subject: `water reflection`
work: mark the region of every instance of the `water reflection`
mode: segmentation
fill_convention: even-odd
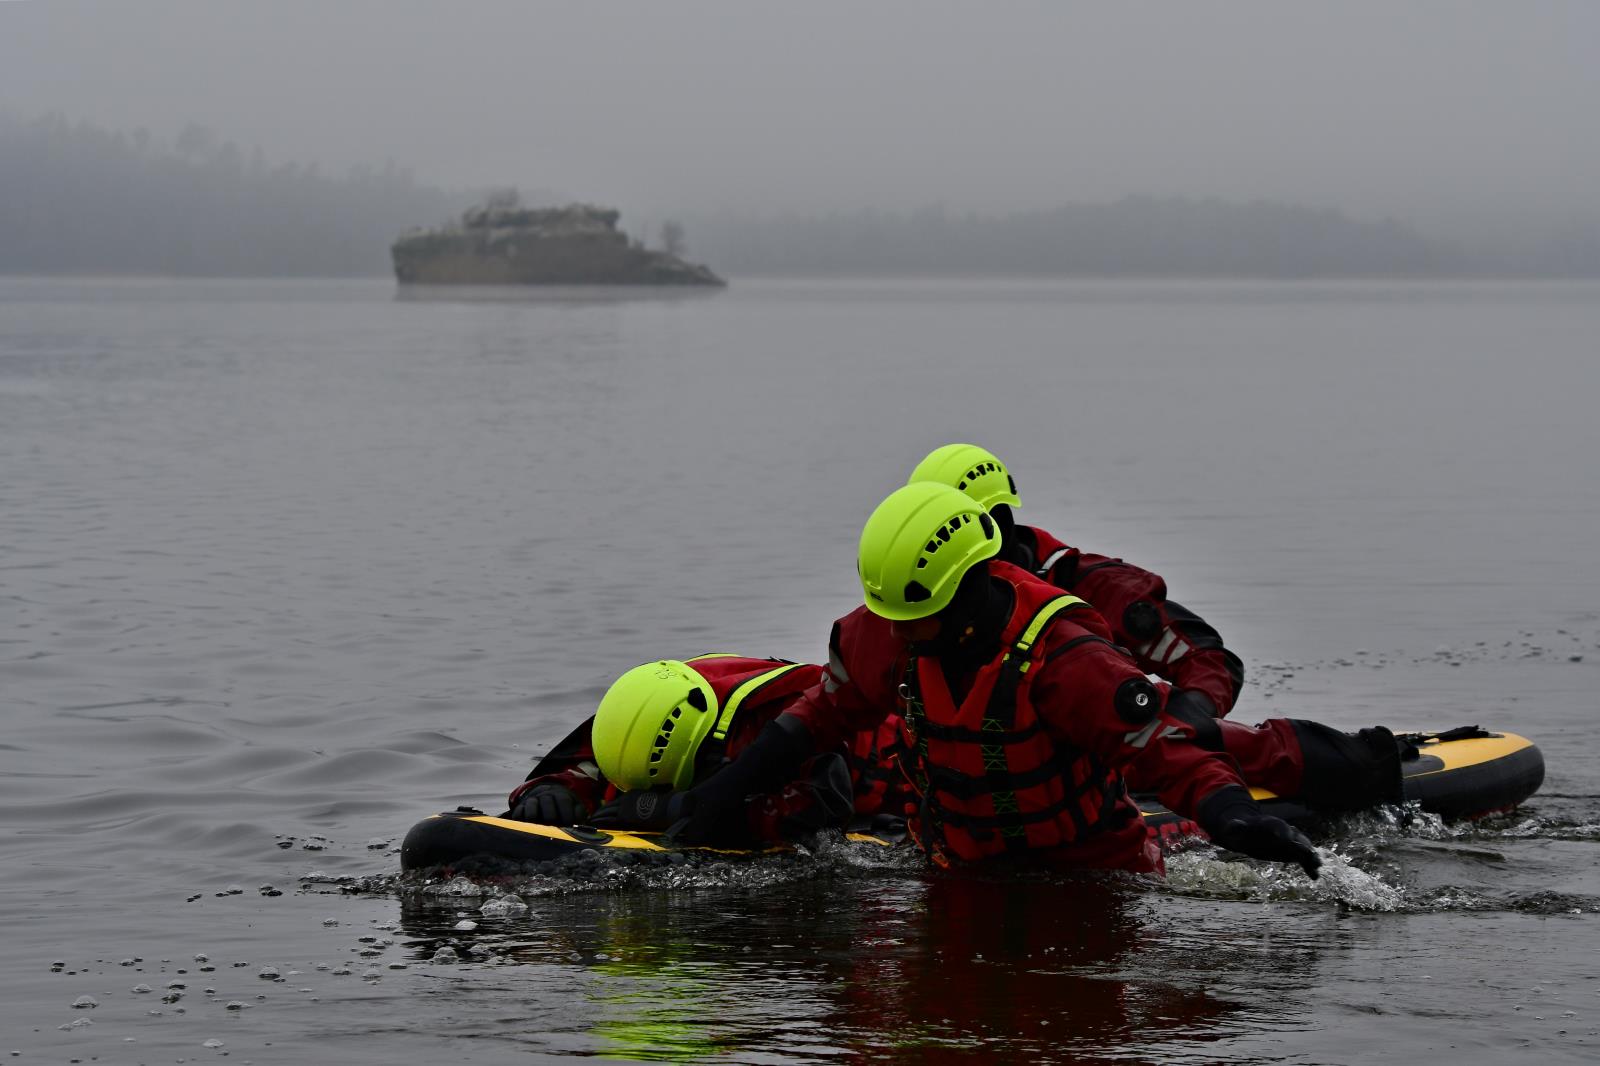
[[[848,1023],[868,1037],[869,1058],[895,1057],[912,1050],[923,1061],[1005,1058],[1016,1061],[1067,1058],[1091,1062],[1097,1050],[1126,1049],[1130,1041],[1199,1040],[1230,1008],[1201,990],[1174,986],[1136,966],[1136,957],[1150,948],[1150,939],[1137,915],[1138,888],[1101,879],[1043,880],[940,878],[930,880],[906,922],[903,951],[877,952],[868,941],[851,980]],[[1175,1048],[1167,1059],[1182,1057]]]
[[[726,891],[583,893],[534,899],[535,910],[519,921],[483,924],[464,938],[435,908],[408,902],[401,917],[414,956],[424,960],[450,939],[472,959],[496,955],[505,961],[564,972],[572,992],[557,1021],[539,1014],[505,1036],[543,1050],[641,1060],[696,1061],[713,1055],[745,1062],[768,1055],[865,1061],[1069,1060],[1125,1059],[1130,1044],[1155,1049],[1165,1062],[1204,1057],[1221,1021],[1237,1008],[1184,976],[1174,981],[1142,955],[1165,950],[1140,921],[1141,886],[1104,880],[845,877],[791,884],[779,892]]]

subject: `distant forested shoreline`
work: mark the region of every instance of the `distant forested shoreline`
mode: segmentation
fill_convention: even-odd
[[[1050,210],[1004,213],[954,212],[939,208],[780,216],[723,214],[683,218],[688,258],[731,276],[1002,276],[1335,278],[1340,277],[1600,277],[1600,225],[1576,226],[1509,246],[1468,250],[1427,237],[1399,221],[1358,221],[1337,210],[1261,202],[1131,197],[1111,203],[1073,204]],[[444,223],[477,198],[477,192],[431,187],[393,163],[328,177],[313,166],[274,162],[192,124],[168,144],[146,134],[114,132],[55,116],[26,120],[0,116],[0,274],[227,276],[381,276],[390,273],[389,245],[406,228]]]

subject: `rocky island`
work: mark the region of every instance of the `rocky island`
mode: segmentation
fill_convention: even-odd
[[[645,248],[617,228],[619,211],[581,203],[552,208],[520,207],[515,193],[502,193],[466,211],[458,224],[404,233],[391,248],[396,277],[401,284],[534,285],[687,285],[720,286],[726,283],[705,266],[687,262],[670,252]]]

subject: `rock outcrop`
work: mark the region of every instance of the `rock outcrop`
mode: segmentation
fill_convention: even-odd
[[[403,234],[391,247],[395,273],[401,284],[554,285],[725,285],[724,281],[705,266],[690,263],[666,252],[642,248],[617,228],[618,210],[583,204],[537,209],[520,207],[513,196],[501,196],[465,212],[458,225]]]

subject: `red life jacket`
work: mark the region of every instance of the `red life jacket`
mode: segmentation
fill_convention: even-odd
[[[1015,606],[1002,634],[1000,652],[977,672],[966,696],[957,706],[937,658],[919,657],[909,662],[901,692],[912,757],[912,781],[922,800],[910,822],[910,829],[926,852],[941,865],[1071,845],[1130,821],[1122,780],[1098,758],[1046,733],[1031,699],[1032,682],[1044,657],[1039,637],[1063,610],[1084,606],[1082,601],[1009,566],[993,566],[990,573],[1013,586]],[[1080,630],[1084,639],[1096,639],[1086,630]]]

